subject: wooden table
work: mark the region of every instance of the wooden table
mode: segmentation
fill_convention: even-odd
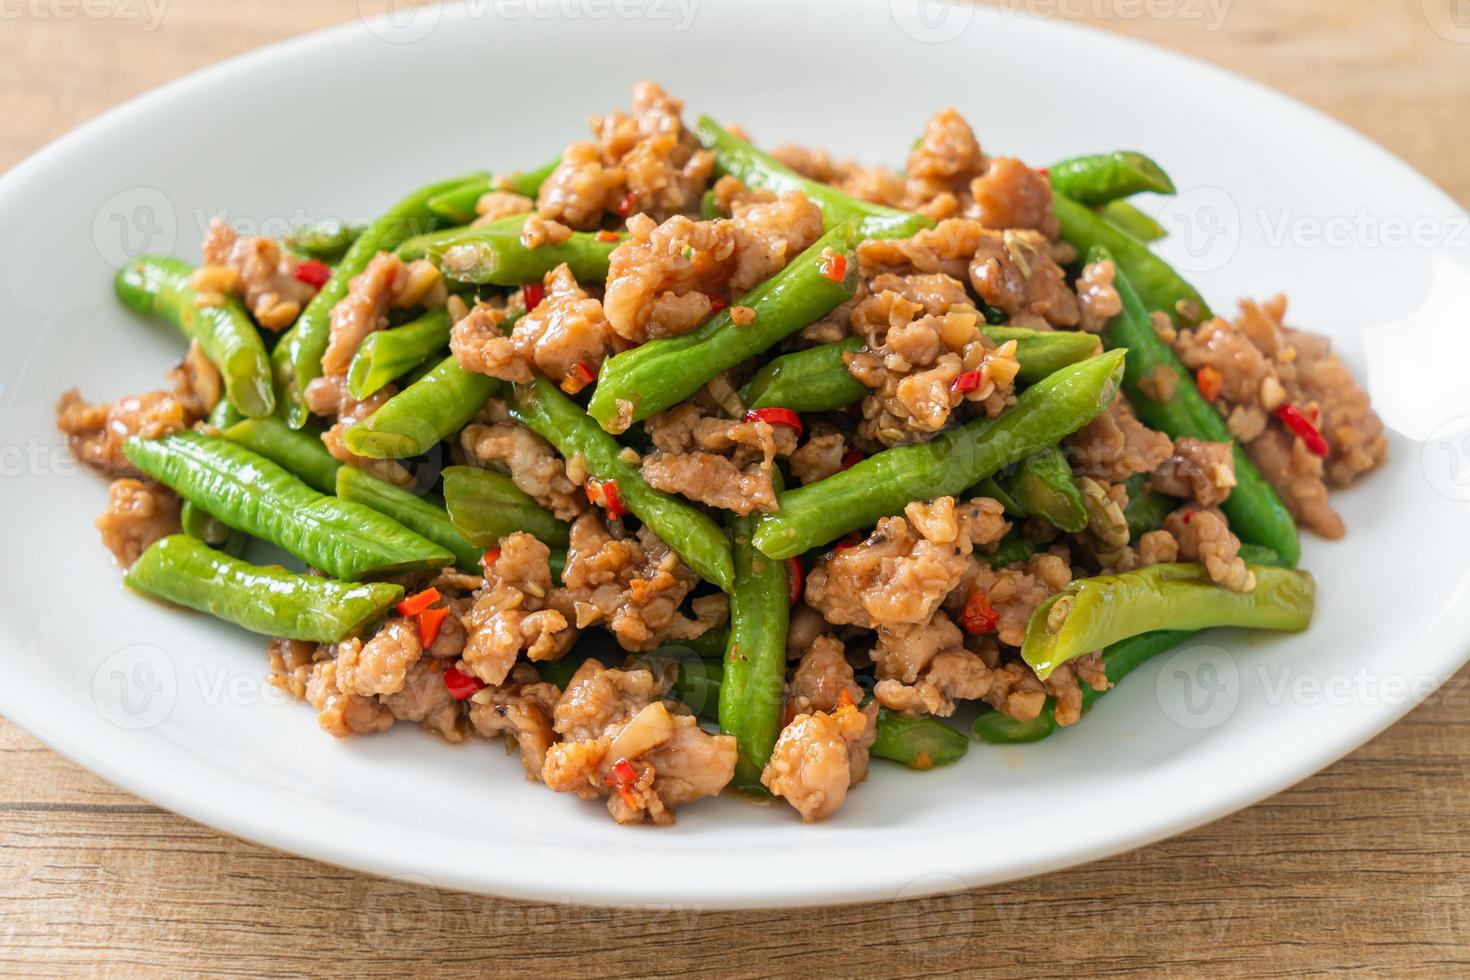
[[[1470,958],[1470,716],[1466,715],[1468,670],[1392,730],[1333,767],[1263,804],[1172,841],[1046,878],[920,902],[786,913],[626,912],[504,902],[383,881],[243,843],[149,805],[66,762],[0,719],[0,965],[2,973],[118,972],[339,973],[636,973],[732,975],[771,973],[942,973],[983,966],[1001,975],[1101,973],[1252,974],[1348,969],[1391,975],[1463,973]],[[1028,0],[1020,9],[1091,13],[1087,19],[1231,67],[1314,104],[1387,145],[1470,205],[1470,37],[1455,44],[1430,27],[1449,24],[1452,0],[1228,0],[1219,30],[1180,0],[1176,16],[1144,19],[1124,0]],[[61,15],[80,8],[69,0],[0,0],[0,168],[115,103],[183,73],[282,37],[356,16],[358,0],[172,0],[157,31],[140,20]],[[118,1],[111,10],[144,10],[141,0]]]

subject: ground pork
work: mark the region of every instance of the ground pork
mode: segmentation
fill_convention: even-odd
[[[617,112],[589,120],[596,140],[573,143],[564,151],[560,163],[541,186],[537,200],[537,211],[574,228],[596,229],[609,211],[624,216],[645,212],[658,221],[696,208],[713,169],[713,155],[701,148],[679,119],[684,105],[650,81],[634,85],[632,114]]]
[[[521,194],[503,190],[493,190],[479,197],[475,207],[477,218],[472,224],[477,227],[493,223],[512,216],[531,212],[535,205],[534,199]]]
[[[342,693],[365,697],[394,694],[403,690],[408,670],[421,659],[422,651],[416,622],[400,617],[390,618],[366,643],[354,637],[339,644],[336,659],[336,681]]]
[[[174,394],[160,390],[123,398],[113,403],[87,403],[75,388],[63,393],[57,404],[57,425],[67,436],[68,446],[74,458],[93,469],[110,476],[136,476],[140,475],[123,454],[123,444],[129,436],[136,435],[149,439],[158,438],[188,428],[199,418],[188,411],[185,400]]]
[[[820,711],[798,715],[783,728],[760,779],[773,795],[785,798],[801,815],[804,822],[811,822],[827,818],[842,805],[850,788],[866,778],[869,749],[876,737],[877,703],[873,702],[861,710],[849,701],[831,713]]]
[[[942,650],[933,656],[912,685],[907,685],[896,679],[886,678],[878,681],[874,690],[875,699],[886,708],[910,714],[926,714],[947,717],[955,711],[957,701],[982,699],[989,691],[992,683],[992,671],[982,658],[973,652],[962,648]]]
[[[568,477],[566,464],[547,442],[534,433],[514,422],[500,421],[488,425],[476,423],[467,426],[460,434],[461,445],[470,461],[493,468],[509,475],[516,486],[562,520],[571,520],[583,513],[589,506],[584,490]]]
[[[771,512],[777,510],[776,489],[773,479],[775,458],[793,452],[797,438],[793,430],[757,419],[749,422],[708,417],[691,401],[649,418],[647,429],[656,449],[642,459],[641,472],[645,480],[655,488],[715,507],[744,515],[756,510]]]
[[[262,327],[274,331],[280,331],[291,325],[316,292],[315,287],[295,277],[302,260],[285,251],[277,240],[262,236],[242,236],[217,216],[208,226],[202,246],[204,265],[194,273],[195,287],[207,295],[217,287],[241,297],[246,307]]]
[[[1038,679],[1029,666],[1017,658],[1000,662],[998,653],[993,649],[985,649],[980,654],[992,667],[990,690],[982,699],[993,708],[1018,721],[1031,721],[1039,715],[1050,697],[1054,703],[1054,717],[1058,724],[1065,727],[1080,719],[1082,711],[1082,693],[1079,680],[1098,690],[1106,690],[1110,685],[1100,653],[1093,652],[1056,667],[1044,682]]]
[[[1217,509],[1188,506],[1170,513],[1165,519],[1163,528],[1176,538],[1180,560],[1202,562],[1210,579],[1223,587],[1240,592],[1251,591],[1255,585],[1255,578],[1239,555],[1240,541],[1230,529],[1225,517]]]
[[[528,779],[539,782],[547,752],[556,739],[551,717],[561,693],[555,685],[541,681],[538,672],[528,664],[518,662],[502,684],[482,689],[470,698],[469,723],[478,735],[489,738],[505,734],[519,749]]]
[[[822,634],[811,642],[802,656],[790,680],[786,701],[788,717],[815,711],[831,712],[837,709],[840,696],[844,691],[853,702],[862,701],[863,691],[855,680],[853,668],[846,657],[844,643],[830,636]]]
[[[451,330],[450,347],[459,365],[467,370],[518,383],[530,383],[534,369],[561,384],[579,388],[596,375],[604,358],[613,346],[601,301],[589,296],[577,283],[569,267],[563,263],[545,277],[544,299],[516,322],[509,337],[502,332],[505,310],[480,303]]]
[[[388,709],[396,720],[416,722],[424,729],[452,744],[463,742],[466,737],[463,721],[464,716],[462,703],[454,698],[445,686],[442,663],[420,659],[407,668],[403,684],[398,691],[380,697],[381,704]]]
[[[174,382],[174,393],[183,405],[185,413],[192,418],[205,419],[216,406],[223,394],[223,382],[218,369],[204,353],[198,341],[191,339],[188,351],[182,361],[168,372],[168,378]]]
[[[1233,444],[1229,442],[1207,442],[1188,437],[1175,440],[1172,455],[1154,470],[1148,482],[1149,488],[1168,495],[1192,500],[1205,507],[1217,506],[1225,501],[1236,483]]]
[[[104,543],[120,566],[128,567],[154,542],[166,536],[180,532],[181,499],[167,488],[131,478],[124,478],[111,482],[107,507],[95,522]]]
[[[298,701],[304,700],[313,665],[318,661],[319,645],[312,642],[275,637],[269,640],[267,651],[269,669],[266,681]]]
[[[1086,264],[1076,283],[1080,316],[1079,327],[1090,333],[1100,333],[1110,320],[1121,312],[1122,302],[1114,286],[1115,269],[1110,259]]]
[[[408,308],[421,305],[437,308],[445,304],[447,292],[438,269],[425,259],[406,264],[393,253],[382,252],[373,257],[364,270],[349,281],[347,294],[333,306],[330,316],[330,339],[321,360],[324,375],[345,375],[363,339],[387,324],[387,313],[390,308]]]
[[[359,456],[346,447],[343,437],[347,429],[371,415],[398,392],[393,384],[385,385],[362,400],[355,399],[348,393],[345,375],[322,375],[308,383],[305,394],[305,401],[310,413],[335,420],[321,436],[322,442],[334,459],[346,465],[356,468],[401,487],[409,486],[414,480],[410,472],[400,461]]]
[[[810,426],[808,439],[792,452],[788,460],[792,475],[803,485],[814,483],[833,475],[843,469],[848,450],[845,436],[833,427],[821,422],[815,422]]]
[[[972,559],[962,588],[951,598],[951,608],[962,608],[977,591],[983,591],[989,606],[999,616],[995,632],[1000,642],[1009,646],[1019,647],[1024,639],[1026,626],[1032,613],[1041,602],[1067,585],[1075,576],[1064,548],[1032,555],[1024,562],[1019,562],[994,570],[985,562]]]
[[[1048,178],[1015,158],[990,158],[982,174],[970,182],[969,190],[973,205],[963,209],[966,217],[973,217],[986,227],[994,230],[1027,229],[1037,231],[1046,238],[1055,238],[1058,232],[1058,222],[1053,212],[1051,187]]]
[[[461,661],[465,670],[493,687],[502,683],[522,652],[532,661],[555,660],[565,653],[579,633],[548,599],[552,580],[548,547],[526,532],[517,532],[501,539],[498,555],[486,567],[485,585],[475,593],[474,603],[464,620],[467,637]]]
[[[1114,398],[1107,410],[1064,440],[1065,454],[1075,473],[1082,476],[1110,482],[1122,482],[1135,473],[1151,473],[1173,455],[1174,447],[1171,439],[1165,434],[1149,429],[1140,422],[1122,395]]]
[[[315,663],[306,685],[306,700],[317,710],[319,726],[334,737],[344,738],[354,735],[368,735],[384,731],[391,727],[395,719],[391,711],[376,698],[343,693],[337,681],[335,660],[328,659]]]

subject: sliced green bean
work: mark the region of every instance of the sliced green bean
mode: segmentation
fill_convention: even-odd
[[[977,556],[993,568],[1000,568],[1018,562],[1025,561],[1038,551],[1037,545],[1013,529],[999,542],[994,552],[989,553],[977,552]]]
[[[397,328],[371,332],[360,344],[348,370],[347,387],[350,395],[361,402],[390,382],[447,348],[452,324],[446,311],[437,309]]]
[[[290,250],[326,262],[338,262],[367,227],[363,225],[350,225],[334,219],[329,219],[309,224],[298,226],[287,236],[285,243]]]
[[[333,457],[321,440],[321,434],[313,429],[295,430],[278,418],[243,420],[221,432],[226,439],[274,462],[322,493],[335,493],[337,472],[342,464]]]
[[[220,398],[210,413],[207,419],[207,424],[216,429],[222,431],[241,421],[245,418],[226,398]]]
[[[1221,506],[1233,530],[1241,540],[1271,548],[1293,567],[1300,558],[1300,544],[1295,522],[1279,495],[1234,441],[1222,415],[1201,395],[1194,379],[1169,346],[1158,335],[1130,276],[1119,269],[1114,281],[1123,309],[1103,330],[1103,343],[1110,348],[1128,348],[1123,385],[1129,400],[1142,422],[1175,438],[1192,437],[1206,441],[1232,443],[1237,483]],[[1176,379],[1168,399],[1158,400],[1148,393],[1161,390],[1153,380],[1159,369],[1172,373]],[[1098,246],[1089,253],[1089,261],[1110,258],[1111,252]]]
[[[234,557],[240,557],[248,543],[248,536],[225,525],[189,501],[183,501],[179,518],[184,533]]]
[[[1026,328],[997,325],[987,325],[980,329],[993,342],[999,345],[1012,340],[1017,342],[1016,356],[1019,366],[1017,380],[1022,384],[1033,384],[1063,368],[1087,359],[1100,351],[1100,345],[1095,336],[1079,331],[1039,331]]]
[[[733,785],[746,792],[764,792],[760,779],[780,732],[784,701],[786,642],[790,605],[787,563],[766,557],[754,548],[750,538],[758,518],[738,515],[730,520],[735,566],[735,586],[730,598],[730,637],[724,660],[719,706],[720,731],[736,738],[737,756]]]
[[[871,756],[898,762],[912,769],[925,770],[955,762],[964,756],[968,749],[968,741],[964,734],[932,716],[909,716],[880,707],[877,724],[877,736],[870,750]]]
[[[653,340],[605,360],[587,412],[608,431],[621,432],[632,422],[643,420],[686,399],[715,376],[764,351],[851,298],[858,284],[858,264],[852,253],[860,237],[854,225],[845,224],[827,233],[779,272],[740,298],[739,305],[755,310],[754,322],[737,326],[727,308],[696,329],[680,336]]]
[[[432,495],[420,496],[350,466],[342,466],[337,473],[336,494],[339,498],[367,506],[446,549],[454,555],[456,567],[468,573],[481,574],[483,550],[466,539],[451,520],[442,502]]]
[[[228,526],[270,542],[335,578],[350,580],[444,567],[454,559],[448,551],[366,506],[319,493],[273,461],[226,440],[186,430],[154,440],[130,437],[123,447],[128,458],[142,473],[170,488]]]
[[[121,301],[135,311],[160,317],[174,324],[187,337],[198,342],[203,353],[220,371],[229,403],[243,415],[253,417],[269,416],[275,407],[269,358],[259,333],[236,297],[227,297],[221,305],[200,305],[201,295],[191,286],[192,268],[179,260],[163,257],[143,257],[120,269],[115,278],[115,290]]]
[[[186,535],[171,535],[152,544],[125,574],[124,583],[136,591],[211,615],[260,634],[325,643],[340,642],[378,620],[404,595],[402,586],[385,583],[352,583],[289,572],[278,566],[258,567],[239,560]]]
[[[428,209],[448,225],[467,225],[478,217],[478,202],[483,195],[498,189],[535,198],[541,185],[560,163],[559,157],[535,169],[494,177],[487,175],[467,182],[462,186],[437,195],[428,201]]]
[[[1097,210],[1103,220],[1137,240],[1147,244],[1167,238],[1168,231],[1154,219],[1126,200],[1114,200]]]
[[[1015,497],[1007,490],[995,476],[989,476],[965,493],[966,498],[978,496],[990,498],[1000,503],[1007,514],[1016,517],[1026,517],[1031,516]]]
[[[1013,498],[1028,515],[1042,518],[1064,532],[1077,534],[1088,525],[1088,513],[1081,492],[1074,482],[1071,469],[1060,449],[1052,446],[1021,461],[1015,472],[1005,483]]]
[[[1166,516],[1179,506],[1179,501],[1147,488],[1147,474],[1136,474],[1125,483],[1129,502],[1123,512],[1128,524],[1131,541],[1136,544],[1143,535],[1161,527]]]
[[[575,279],[601,284],[608,276],[610,256],[624,236],[607,233],[574,232],[565,241],[532,248],[522,242],[522,228],[528,216],[518,215],[513,218],[479,227],[416,238],[400,248],[400,256],[406,258],[422,247],[427,257],[451,282],[513,286],[540,281],[550,270],[567,263]]]
[[[852,337],[842,341],[809,348],[775,358],[759,369],[743,389],[742,398],[750,410],[772,407],[783,407],[798,412],[817,412],[838,410],[859,400],[870,390],[850,374],[844,357],[862,350],[866,343],[860,338]]]
[[[722,529],[704,512],[686,502],[652,488],[643,479],[638,468],[621,457],[622,450],[616,441],[553,384],[539,376],[531,385],[516,385],[511,409],[515,419],[551,443],[567,459],[580,454],[592,476],[601,482],[614,481],[623,504],[684,560],[697,574],[728,592],[734,587],[734,571],[730,542]]]
[[[1053,189],[1082,204],[1096,206],[1143,192],[1170,194],[1175,192],[1174,184],[1165,171],[1148,156],[1134,151],[1116,151],[1111,153],[1086,155],[1070,158],[1051,165],[1047,170]]]
[[[401,459],[425,453],[443,439],[455,433],[480,411],[486,400],[502,391],[503,383],[497,379],[464,370],[451,353],[431,371],[380,406],[375,412],[344,432],[343,440],[350,451],[358,455],[381,459]]]
[[[467,466],[451,466],[443,470],[445,502],[450,521],[463,537],[481,550],[496,547],[504,537],[517,532],[529,533],[553,549],[566,549],[569,542],[569,525],[558,519],[515,485],[511,478],[496,471]]]
[[[1314,608],[1315,582],[1308,572],[1251,565],[1256,582],[1249,592],[1238,592],[1213,584],[1202,565],[1191,563],[1156,564],[1129,572],[1076,580],[1038,605],[1030,620],[1020,655],[1043,681],[1057,666],[1123,639],[1156,630],[1197,630],[1220,625],[1293,631],[1307,628]]]
[[[350,280],[360,274],[379,252],[393,249],[409,236],[434,228],[439,221],[426,203],[435,196],[462,186],[475,176],[451,179],[421,188],[400,201],[366,228],[352,243],[329,279],[303,311],[293,326],[281,338],[272,354],[276,382],[283,401],[282,407],[284,418],[294,428],[302,428],[310,414],[305,402],[306,387],[322,373],[321,360],[330,340],[330,313],[347,292]]]
[[[755,531],[755,544],[770,557],[787,558],[834,540],[850,531],[870,527],[880,518],[898,513],[911,501],[960,493],[997,471],[1059,441],[1103,412],[1111,401],[1121,375],[1124,352],[1114,350],[1060,370],[1023,391],[1014,405],[994,419],[979,419],[947,431],[927,443],[894,447],[877,453],[824,480],[780,494],[779,511],[766,517]]]

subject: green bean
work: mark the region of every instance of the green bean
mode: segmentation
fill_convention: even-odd
[[[430,211],[447,224],[462,225],[468,224],[478,217],[477,205],[483,195],[498,189],[535,198],[541,185],[561,161],[559,157],[531,171],[513,173],[492,178],[488,175],[466,182],[463,186],[437,195],[430,199],[427,204]]]
[[[1140,420],[1174,438],[1192,437],[1206,441],[1233,443],[1236,485],[1221,506],[1233,530],[1241,540],[1269,547],[1293,567],[1300,558],[1298,531],[1288,509],[1271,486],[1235,442],[1222,416],[1200,393],[1193,378],[1169,346],[1157,334],[1130,277],[1119,268],[1114,284],[1122,303],[1122,311],[1105,328],[1102,335],[1106,347],[1129,349],[1123,387]],[[1153,381],[1159,368],[1175,375],[1170,398],[1158,401],[1147,392],[1161,390]],[[1095,248],[1088,254],[1091,262],[1111,256],[1105,248]]]
[[[1069,533],[1078,533],[1088,526],[1088,513],[1081,493],[1073,479],[1071,469],[1060,449],[1051,446],[1022,460],[1015,472],[1005,484],[1026,514],[1044,519],[1060,530]]]
[[[1162,311],[1179,323],[1186,322],[1179,312],[1181,304],[1197,308],[1197,316],[1207,318],[1212,313],[1200,293],[1144,244],[1110,224],[1091,210],[1061,194],[1053,196],[1054,211],[1060,223],[1062,237],[1084,254],[1099,246],[1107,250],[1117,270],[1125,275],[1136,290],[1146,309]]]
[[[365,400],[384,386],[447,347],[451,328],[447,311],[436,310],[396,328],[371,332],[360,344],[348,370],[347,383],[348,392],[355,400]]]
[[[366,228],[352,243],[331,276],[303,311],[293,326],[281,338],[272,355],[276,382],[281,395],[284,419],[294,428],[303,427],[309,415],[305,400],[305,391],[310,382],[322,374],[321,360],[330,340],[330,317],[332,309],[347,293],[350,280],[360,274],[380,251],[391,250],[412,234],[432,228],[438,221],[426,203],[437,195],[461,186],[473,177],[461,177],[424,187],[400,201]]]
[[[1141,242],[1147,244],[1164,239],[1168,234],[1167,230],[1153,218],[1126,200],[1115,200],[1098,209],[1099,215],[1109,224]]]
[[[136,591],[205,613],[257,633],[293,639],[329,643],[341,642],[383,616],[404,594],[402,586],[386,583],[351,583],[288,572],[279,566],[258,567],[229,556],[187,535],[173,535],[154,542],[126,572],[124,583]]]
[[[758,517],[738,516],[730,520],[735,566],[735,586],[730,598],[730,638],[724,660],[719,707],[720,731],[736,738],[737,756],[733,785],[746,792],[764,792],[760,779],[781,729],[786,661],[786,639],[790,606],[787,563],[769,558],[755,549],[750,540]]]
[[[857,286],[858,264],[852,253],[860,237],[850,223],[828,232],[782,270],[739,299],[739,305],[755,310],[755,322],[736,326],[728,309],[716,314],[697,329],[679,336],[653,340],[605,360],[587,412],[609,431],[621,432],[632,422],[643,420],[688,398],[716,375],[771,347],[851,298]],[[829,251],[842,258],[839,266],[823,255]]]
[[[869,457],[824,480],[780,494],[779,511],[766,517],[755,531],[755,544],[770,557],[788,558],[838,538],[849,531],[873,526],[877,519],[900,512],[911,501],[960,493],[997,471],[1059,441],[1103,412],[1112,400],[1123,365],[1124,351],[1112,351],[1060,370],[1022,392],[1014,405],[994,419],[978,419],[943,433],[928,443],[893,447]]]
[[[1165,517],[1180,504],[1177,500],[1147,488],[1147,474],[1136,474],[1125,482],[1129,501],[1124,510],[1124,516],[1128,524],[1131,541],[1135,543],[1145,534],[1161,527]]]
[[[994,343],[1001,344],[1014,339],[1017,343],[1016,356],[1019,366],[1017,380],[1022,384],[1033,384],[1063,368],[1084,360],[1099,352],[1101,346],[1093,335],[1077,331],[1039,331],[1026,328],[997,325],[987,325],[980,329]]]
[[[502,538],[516,532],[527,532],[553,549],[566,549],[569,542],[569,526],[537,503],[534,499],[519,489],[510,478],[496,471],[467,466],[450,466],[443,470],[444,494],[449,517],[455,527],[469,542],[482,549],[497,547]]]
[[[292,251],[326,262],[338,262],[367,227],[362,225],[349,225],[334,219],[329,219],[314,223],[298,226],[287,236],[285,243]]]
[[[995,476],[989,476],[964,493],[966,498],[979,496],[993,499],[1000,503],[1006,513],[1014,517],[1026,517],[1030,516],[1026,509],[1010,493]]]
[[[382,459],[401,459],[425,453],[444,438],[456,432],[480,411],[487,399],[501,392],[503,385],[498,379],[463,370],[451,353],[431,371],[380,406],[374,413],[346,430],[342,438],[348,449],[357,455]]]
[[[221,431],[236,424],[246,418],[225,398],[220,398],[210,413],[207,419],[207,424],[216,429]]]
[[[185,431],[154,440],[131,437],[124,444],[125,455],[143,474],[165,485],[231,527],[270,542],[336,578],[350,580],[437,568],[449,564],[454,558],[448,551],[367,507],[319,493],[274,462],[226,440]]]
[[[728,647],[729,630],[726,626],[707,630],[698,636],[680,641],[680,645],[686,646],[705,659],[718,661],[722,659]]]
[[[844,357],[862,350],[866,343],[860,338],[852,337],[843,341],[809,348],[775,358],[757,371],[742,391],[742,398],[750,410],[772,407],[783,407],[798,412],[817,412],[838,410],[861,399],[870,390],[850,374]]]
[[[1000,568],[1018,562],[1024,562],[1038,551],[1037,545],[1013,529],[999,542],[994,552],[989,553],[977,552],[977,556],[993,568]]]
[[[523,213],[503,217],[477,228],[460,226],[444,228],[415,235],[401,242],[395,250],[395,254],[405,262],[429,258],[431,251],[435,249],[442,251],[445,244],[453,242],[471,232],[489,229],[519,232],[530,215]]]
[[[1125,573],[1076,580],[1043,602],[1033,611],[1021,651],[1022,658],[1043,681],[1061,664],[1125,638],[1160,629],[1196,630],[1217,626],[1234,626],[1293,631],[1307,628],[1314,608],[1315,582],[1308,572],[1251,565],[1256,582],[1249,592],[1238,592],[1213,584],[1202,565],[1192,563],[1156,564]]]
[[[295,430],[278,418],[243,420],[220,433],[224,438],[274,462],[322,493],[335,493],[337,472],[342,464],[333,457],[321,440],[321,434],[313,429]]]
[[[1155,161],[1143,154],[1132,151],[1116,151],[1111,153],[1086,155],[1070,158],[1051,165],[1047,170],[1053,189],[1080,203],[1091,206],[1101,205],[1142,192],[1173,194],[1176,188],[1168,175]]]
[[[248,543],[248,536],[239,531],[230,528],[205,512],[190,501],[183,501],[179,518],[184,533],[234,557],[240,557]]]
[[[143,257],[120,269],[115,278],[115,290],[121,301],[135,311],[160,317],[176,325],[187,337],[198,342],[203,353],[220,371],[229,403],[244,416],[257,417],[270,415],[275,405],[269,361],[261,337],[238,300],[228,296],[221,305],[200,306],[201,294],[190,285],[193,269],[179,260],[162,257]]]
[[[336,477],[336,495],[341,499],[365,505],[446,549],[454,556],[456,567],[467,573],[480,574],[483,549],[476,547],[461,534],[448,515],[442,502],[432,495],[420,496],[350,466],[341,466]]]
[[[505,221],[458,231],[451,235],[420,236],[400,249],[400,256],[424,247],[427,258],[452,282],[512,286],[539,281],[550,271],[566,263],[577,280],[601,283],[608,277],[610,255],[625,236],[606,233],[573,232],[563,243],[546,243],[532,249],[522,242],[522,228],[528,216],[519,215]]]
[[[952,763],[963,757],[968,749],[968,741],[963,734],[932,716],[909,716],[880,707],[877,723],[877,736],[869,751],[872,756],[899,762],[912,769],[925,770]]]
[[[592,476],[601,482],[614,481],[623,504],[686,562],[697,574],[728,592],[734,587],[734,570],[729,539],[713,520],[695,506],[654,489],[644,481],[637,467],[622,458],[620,445],[553,384],[538,376],[531,385],[516,385],[511,408],[513,417],[552,444],[567,459],[580,454]]]
[[[702,220],[713,220],[730,216],[720,205],[714,192],[711,188],[701,196],[700,207],[700,216]]]
[[[704,147],[714,154],[718,173],[732,175],[750,188],[764,188],[779,195],[792,191],[801,191],[820,209],[829,228],[854,219],[860,223],[864,237],[903,238],[935,223],[924,216],[858,200],[834,188],[800,176],[769,155],[730,133],[707,116],[701,116],[693,131]]]

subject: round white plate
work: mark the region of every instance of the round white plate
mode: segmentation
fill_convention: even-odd
[[[1458,383],[1435,388],[1436,362],[1467,363],[1428,344],[1445,309],[1462,313],[1436,344],[1464,332],[1465,216],[1449,199],[1391,155],[1307,109],[1229,74],[1116,37],[989,10],[872,2],[623,0],[607,5],[469,4],[400,21],[353,24],[231,61],[122,106],[40,153],[0,180],[0,385],[5,557],[0,604],[0,712],[101,776],[198,821],[295,853],[415,881],[529,899],[707,908],[885,900],[1047,872],[1176,834],[1261,799],[1327,765],[1391,723],[1465,660],[1470,605],[1462,601],[1470,534],[1457,441],[1422,445],[1396,433],[1389,466],[1335,500],[1352,531],[1343,542],[1308,541],[1302,562],[1321,582],[1316,624],[1300,637],[1220,634],[1147,666],[1105,699],[1081,727],[1029,748],[975,746],[960,766],[914,774],[882,762],[832,821],[803,827],[788,806],[757,807],[726,799],[686,807],[671,830],[616,827],[601,807],[524,782],[518,760],[483,742],[452,749],[406,725],[382,736],[337,742],[318,731],[313,714],[263,685],[265,640],[126,594],[90,523],[105,501],[105,482],[72,465],[54,428],[52,404],[68,385],[97,400],[156,387],[182,348],[176,335],[126,314],[110,295],[112,269],[144,250],[193,258],[210,215],[276,234],[303,218],[369,216],[414,186],[457,172],[534,166],[583,133],[586,115],[626,105],[628,84],[652,76],[699,111],[744,124],[766,145],[795,140],[866,160],[899,163],[929,113],[953,103],[974,123],[984,146],[1041,164],[1068,154],[1127,147],[1152,152],[1181,183],[1177,200],[1150,202],[1176,232],[1164,248],[1223,310],[1237,297],[1291,290],[1293,323],[1331,334],[1354,371],[1365,371],[1364,328],[1408,321],[1374,335],[1374,394],[1388,418],[1416,439],[1466,413]]]

